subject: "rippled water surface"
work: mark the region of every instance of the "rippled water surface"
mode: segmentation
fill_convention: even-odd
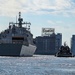
[[[0,75],[75,75],[75,57],[58,57],[47,55],[49,56],[45,55],[35,55],[32,57],[0,57]]]

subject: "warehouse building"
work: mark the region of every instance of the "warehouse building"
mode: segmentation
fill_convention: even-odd
[[[61,33],[55,34],[55,29],[53,28],[43,28],[42,31],[42,35],[35,38],[37,48],[35,54],[39,54],[50,55],[55,55],[58,50],[60,47],[62,43],[62,34]]]

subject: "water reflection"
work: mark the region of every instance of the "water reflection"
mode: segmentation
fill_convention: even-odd
[[[46,56],[48,55],[35,55],[32,57],[0,57],[0,75],[75,75],[75,57],[69,58],[67,58],[63,57],[65,58],[50,56],[51,55]]]

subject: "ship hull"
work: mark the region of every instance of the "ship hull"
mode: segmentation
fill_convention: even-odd
[[[29,46],[28,46],[21,44],[0,44],[0,56],[33,56],[34,53],[36,49],[36,46],[30,45],[29,43]]]
[[[58,53],[54,56],[61,57],[73,57],[72,53],[67,54],[69,53],[66,54],[64,53],[65,54],[59,53]]]

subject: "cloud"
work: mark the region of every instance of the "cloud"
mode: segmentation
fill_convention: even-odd
[[[75,23],[68,22],[64,22],[60,20],[61,21],[56,20],[58,21],[48,20],[47,22],[50,27],[55,28],[57,32],[64,32],[64,33],[68,31],[69,32],[74,33],[75,29],[74,30],[75,25],[74,27]],[[66,25],[65,26],[65,24],[66,24]]]
[[[63,24],[63,21],[56,21],[48,20],[47,23],[50,24],[54,25],[55,26],[57,24]]]
[[[50,20],[47,21],[47,22],[52,25],[56,24],[55,23],[54,21]]]
[[[61,14],[66,15],[70,13],[73,14],[75,14],[75,10],[74,5],[75,7],[75,2],[72,0],[0,0],[0,15],[2,15],[6,16],[4,15],[8,16],[12,16],[14,14],[19,12],[20,11],[27,13],[30,12],[30,13],[45,14]]]
[[[33,37],[36,38],[34,37],[41,36],[42,27],[40,25],[40,29],[38,25],[35,26],[32,26],[31,28],[31,32],[34,33]]]

